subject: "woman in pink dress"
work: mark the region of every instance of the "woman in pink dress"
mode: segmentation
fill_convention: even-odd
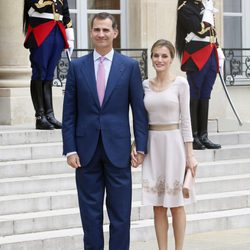
[[[172,222],[175,241],[175,249],[179,250],[183,249],[183,245],[186,225],[186,216],[184,208],[184,204],[195,202],[194,189],[190,190],[188,199],[184,199],[183,188],[184,177],[186,169],[190,169],[193,177],[195,176],[197,162],[194,157],[192,143],[193,139],[192,135],[189,105],[189,86],[187,81],[184,77],[176,76],[170,70],[175,54],[175,48],[169,41],[161,39],[155,42],[151,50],[151,54],[152,64],[156,72],[156,76],[143,82],[144,91],[145,91],[144,103],[148,113],[149,125],[148,153],[145,157],[142,167],[142,203],[145,205],[153,205],[155,228],[159,250],[166,250],[168,243],[168,231],[169,225],[167,213],[169,207],[172,215]],[[136,151],[132,149],[131,156],[131,161],[133,166],[138,166]]]

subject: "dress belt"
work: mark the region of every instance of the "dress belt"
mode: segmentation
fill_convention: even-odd
[[[151,124],[153,125],[149,125],[149,130],[160,131],[172,130],[179,129],[179,124]]]

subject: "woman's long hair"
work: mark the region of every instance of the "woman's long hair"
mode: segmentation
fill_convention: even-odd
[[[23,16],[23,33],[26,34],[28,29],[29,21],[29,17],[28,12],[29,8],[28,4],[26,0],[24,0]]]
[[[183,27],[180,22],[178,12],[178,8],[183,4],[184,0],[178,0],[177,11],[177,15],[176,32],[176,38],[175,42],[176,52],[179,58],[181,58],[184,50],[185,44],[186,31],[183,28]]]

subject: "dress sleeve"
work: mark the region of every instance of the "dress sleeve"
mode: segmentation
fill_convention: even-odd
[[[142,84],[143,85],[144,93],[146,89],[147,90],[149,87],[149,80],[147,79],[145,80],[144,80]]]
[[[182,135],[184,142],[192,142],[193,140],[191,125],[190,110],[190,100],[189,85],[186,79],[182,77],[180,78],[180,82],[179,99],[180,111],[181,127]]]

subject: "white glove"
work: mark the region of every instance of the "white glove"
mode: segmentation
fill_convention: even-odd
[[[213,0],[207,0],[204,4],[205,9],[208,10],[212,11],[213,12],[214,7]]]
[[[213,27],[214,25],[214,11],[213,0],[207,0],[205,4],[204,5],[205,9],[203,15],[202,21],[205,22],[206,22],[212,25]]]
[[[222,74],[223,68],[224,70],[224,65],[225,57],[223,52],[221,48],[219,47],[218,46],[217,51],[219,63],[219,69]]]
[[[72,55],[74,48],[74,41],[72,41],[68,40],[69,48],[68,48],[70,56]]]
[[[72,55],[74,48],[74,32],[73,28],[67,28],[66,30],[66,34],[69,46],[69,52],[70,56]]]

